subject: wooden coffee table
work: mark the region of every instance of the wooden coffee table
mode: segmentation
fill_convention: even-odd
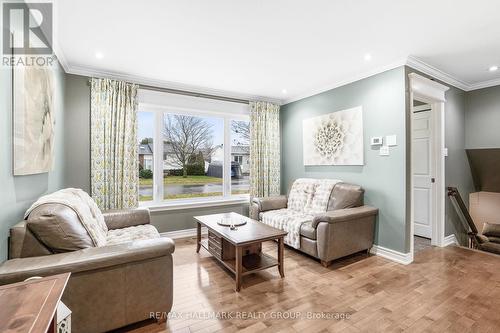
[[[235,274],[236,291],[240,291],[242,278],[244,276],[265,269],[278,266],[279,272],[282,278],[284,277],[284,263],[283,259],[284,247],[284,237],[288,232],[277,229],[236,213],[225,213],[193,217],[197,220],[197,254],[202,246],[229,270]],[[262,242],[271,240],[278,240],[277,253],[277,259],[262,252]],[[222,226],[216,223],[224,218],[229,218],[237,221],[244,219],[247,224],[237,226],[235,230],[231,230],[229,226]],[[208,238],[202,240],[201,235],[201,227],[205,225],[208,229]]]

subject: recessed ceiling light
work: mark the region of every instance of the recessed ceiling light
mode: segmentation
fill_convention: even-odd
[[[366,61],[370,61],[372,58],[371,54],[367,53],[366,55],[365,53],[364,60]]]
[[[285,94],[287,94],[287,89],[282,89],[282,93]]]
[[[493,72],[498,70],[498,66],[494,65],[495,66],[491,66],[489,69],[490,72]]]
[[[102,59],[104,57],[103,53],[99,52],[97,52],[96,51],[95,56],[97,59]]]

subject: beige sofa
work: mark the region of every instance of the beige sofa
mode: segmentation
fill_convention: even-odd
[[[9,248],[9,259],[0,266],[0,285],[17,282],[33,276],[47,276],[67,272],[72,273],[62,299],[65,304],[72,310],[72,332],[104,332],[150,318],[152,313],[159,312],[165,314],[171,310],[173,293],[172,254],[174,250],[174,243],[171,239],[162,237],[151,224],[148,210],[132,210],[105,212],[103,214],[110,245],[94,246],[87,232],[82,226],[76,213],[70,207],[59,204],[46,203],[35,208],[25,220],[12,227],[10,231]]]
[[[333,260],[361,251],[368,251],[373,245],[375,222],[378,209],[363,204],[364,191],[360,186],[327,179],[309,179],[305,178],[295,180],[287,196],[278,196],[263,198],[254,198],[250,210],[251,217],[264,223],[288,231],[285,243],[320,260],[326,268]]]

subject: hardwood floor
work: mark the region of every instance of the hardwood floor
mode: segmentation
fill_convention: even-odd
[[[500,332],[500,257],[458,247],[429,248],[417,253],[414,263],[404,266],[379,257],[359,254],[335,262],[326,269],[317,261],[289,248],[285,249],[285,278],[281,280],[277,268],[244,277],[241,293],[234,292],[234,278],[204,251],[196,255],[194,239],[176,241],[176,250],[174,256],[174,304],[171,314],[177,317],[170,318],[165,326],[149,322],[129,327],[128,331],[137,333],[154,332],[321,332],[395,332],[403,331],[420,332]],[[317,316],[326,315],[345,314],[347,318],[321,319],[276,318],[280,315],[294,315],[298,312],[302,316],[307,316],[309,312]],[[201,319],[188,316],[217,315],[232,314],[233,319],[215,318]],[[276,244],[265,243],[264,249],[274,255]],[[235,318],[239,310],[255,318]]]
[[[414,254],[426,249],[432,247],[431,242],[431,240],[427,238],[416,236],[414,236]]]

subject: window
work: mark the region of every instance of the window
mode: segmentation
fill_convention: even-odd
[[[249,121],[246,115],[217,112],[206,112],[169,109],[139,104],[138,124],[140,177],[139,200],[145,204],[166,202],[171,203],[188,201],[192,202],[226,198],[248,194],[250,165],[249,160]]]
[[[248,120],[231,120],[231,154],[232,158],[231,169],[231,194],[248,194],[250,186],[249,185],[250,163],[250,124]]]
[[[164,122],[162,130],[164,159],[163,164],[163,187],[164,199],[175,199],[223,196],[224,137],[224,120],[220,118],[195,116],[169,113],[164,113]]]

